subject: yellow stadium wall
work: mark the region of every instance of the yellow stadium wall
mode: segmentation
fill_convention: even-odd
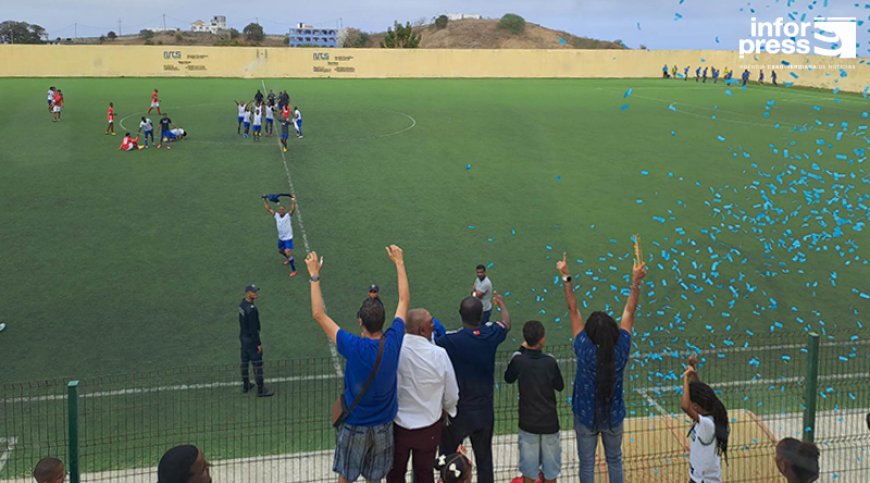
[[[536,78],[639,78],[660,76],[662,64],[693,67],[697,65],[736,69],[750,68],[755,81],[759,67],[768,72],[773,65],[778,69],[780,82],[792,81],[797,85],[860,92],[870,85],[870,68],[861,59],[841,59],[819,56],[794,56],[762,54],[741,59],[736,52],[722,51],[563,50],[341,49],[168,46],[122,46],[0,45],[0,77],[232,77],[255,78],[285,77],[302,78],[487,78],[491,77]],[[791,65],[781,64],[786,59]]]

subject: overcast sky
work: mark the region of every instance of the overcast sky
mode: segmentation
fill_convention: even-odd
[[[429,20],[442,13],[474,13],[495,19],[509,12],[520,14],[528,21],[577,35],[609,40],[621,39],[629,46],[635,48],[642,44],[652,49],[736,49],[739,38],[748,36],[750,17],[755,16],[762,20],[770,20],[793,13],[797,18],[805,14],[809,20],[816,16],[856,17],[864,23],[858,26],[858,56],[866,56],[870,50],[868,39],[868,0],[503,0],[322,0],[310,1],[268,0],[243,1],[197,0],[155,0],[133,1],[103,0],[0,0],[0,17],[39,24],[48,30],[50,37],[73,37],[77,29],[78,36],[97,36],[113,30],[125,34],[162,25],[165,13],[167,26],[188,29],[191,22],[200,19],[207,21],[214,15],[225,15],[230,26],[240,30],[248,23],[258,21],[269,34],[281,34],[297,22],[326,27],[349,26],[371,32],[382,31],[395,20],[401,21],[423,19]]]

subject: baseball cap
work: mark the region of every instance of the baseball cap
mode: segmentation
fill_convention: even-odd
[[[371,284],[368,290],[370,292],[379,292],[379,288],[378,285],[374,284]]]
[[[259,290],[259,288],[254,284],[250,284],[245,287],[245,292],[258,292]]]

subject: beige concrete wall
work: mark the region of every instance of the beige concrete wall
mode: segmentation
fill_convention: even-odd
[[[562,50],[473,50],[433,49],[429,50],[375,49],[308,49],[234,47],[159,46],[126,46],[0,45],[0,77],[75,77],[79,76],[180,77],[234,77],[257,78],[280,77],[390,78],[451,77],[469,78],[492,77],[539,77],[550,78],[617,77],[630,78],[659,77],[662,64],[715,66],[741,70],[746,66],[752,70],[754,80],[759,69],[779,68],[781,82],[790,81],[798,85],[828,88],[840,87],[844,91],[862,92],[870,83],[870,67],[858,59],[837,59],[819,56],[794,56],[762,54],[741,59],[736,52],[722,51]],[[784,59],[792,65],[781,64]]]

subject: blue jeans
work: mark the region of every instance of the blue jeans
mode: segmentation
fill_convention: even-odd
[[[623,483],[623,468],[621,447],[623,435],[623,424],[607,429],[590,429],[580,422],[575,415],[575,427],[578,455],[580,462],[580,483],[594,483],[595,457],[599,434],[603,442],[609,478],[609,483]]]
[[[524,477],[536,480],[542,470],[546,480],[555,480],[559,477],[561,468],[561,456],[560,433],[546,434],[533,434],[520,429],[518,433],[519,459],[519,469]]]

